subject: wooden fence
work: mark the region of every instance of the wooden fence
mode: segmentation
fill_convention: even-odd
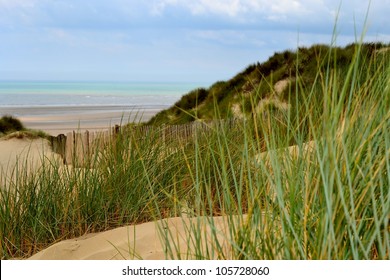
[[[118,132],[118,127],[116,127],[111,130],[100,131],[94,132],[87,131],[81,132],[74,131],[70,132],[65,135],[61,134],[55,137],[51,137],[50,140],[53,151],[61,155],[64,163],[77,166],[84,166],[94,153],[99,150],[104,148],[109,142],[113,140]]]
[[[238,124],[235,119],[223,120],[203,122],[197,122],[181,125],[144,126],[127,126],[123,127],[117,126],[109,130],[97,132],[91,132],[87,131],[83,132],[70,131],[67,135],[61,134],[50,139],[53,151],[61,155],[65,164],[70,164],[76,166],[84,166],[89,159],[94,155],[96,151],[100,151],[115,139],[121,133],[135,138],[141,140],[146,137],[157,137],[162,144],[170,143],[173,141],[178,141],[185,142],[193,139],[196,133],[206,133],[219,126],[224,126],[231,129]]]

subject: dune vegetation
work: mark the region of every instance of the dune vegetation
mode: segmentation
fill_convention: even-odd
[[[31,138],[29,139],[38,138],[48,138],[48,136],[45,132],[37,130],[26,129],[22,122],[17,118],[13,116],[7,115],[0,117],[0,139],[21,138]]]
[[[2,134],[6,134],[12,132],[18,131],[25,130],[25,129],[22,123],[16,118],[12,116],[9,116],[5,115],[7,116],[2,116],[0,119],[0,133]]]
[[[228,81],[218,81],[208,88],[195,89],[182,97],[172,107],[162,111],[147,123],[152,125],[169,124],[182,124],[197,120],[206,120],[240,117],[243,110],[247,113],[253,112],[253,105],[258,105],[261,100],[268,99],[277,100],[282,103],[294,104],[290,98],[297,98],[302,101],[307,98],[309,90],[314,92],[311,102],[315,102],[320,108],[324,101],[323,87],[325,77],[317,77],[328,72],[337,71],[337,82],[341,84],[346,83],[347,75],[352,61],[356,59],[356,49],[359,48],[360,69],[361,73],[377,70],[370,64],[380,62],[385,58],[384,53],[389,50],[390,45],[382,43],[369,43],[359,44],[353,43],[343,47],[324,45],[314,45],[310,47],[300,47],[296,51],[288,50],[276,53],[263,63],[252,64]],[[297,86],[304,87],[299,90],[293,88]],[[322,79],[321,84],[317,79]]]
[[[385,44],[352,44],[344,48],[319,45],[276,54],[265,63],[253,65],[229,81],[216,83],[208,89],[198,89],[185,96],[173,107],[157,115],[149,124],[156,126],[217,119],[233,120],[212,125],[206,130],[198,130],[190,139],[164,141],[152,130],[147,134],[129,133],[130,129],[123,129],[116,138],[89,159],[88,168],[72,168],[48,162],[36,173],[28,174],[21,168],[16,169],[17,179],[10,182],[1,182],[0,213],[1,259],[25,258],[58,241],[125,225],[165,219],[170,217],[195,218],[186,228],[188,239],[188,250],[182,255],[168,231],[161,228],[161,240],[171,240],[164,245],[167,259],[390,259],[390,53]],[[218,240],[220,231],[214,224],[214,217],[227,216],[226,244],[222,247]],[[205,218],[211,229],[209,239],[206,243],[198,221]]]

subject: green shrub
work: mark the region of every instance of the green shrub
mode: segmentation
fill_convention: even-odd
[[[203,102],[206,98],[208,94],[207,90],[203,88],[199,88],[192,91],[188,94],[183,96],[179,101],[175,103],[175,107],[179,108],[183,110],[189,110],[193,108]]]
[[[0,120],[0,133],[4,133],[4,134],[15,131],[20,131],[25,129],[21,121],[16,118],[12,117],[14,116],[5,115],[7,116],[3,116]]]

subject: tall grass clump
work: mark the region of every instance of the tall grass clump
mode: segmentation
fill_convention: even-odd
[[[170,258],[275,259],[389,259],[390,245],[389,233],[390,211],[390,145],[389,131],[390,125],[390,65],[389,52],[380,50],[370,53],[358,43],[353,57],[345,72],[335,65],[336,49],[331,49],[322,60],[317,61],[318,69],[316,77],[312,84],[304,84],[298,75],[294,77],[295,85],[290,87],[288,95],[290,107],[287,111],[277,113],[272,105],[268,114],[252,115],[233,128],[217,127],[210,136],[196,138],[192,157],[186,156],[187,166],[191,175],[189,184],[192,189],[186,203],[191,205],[195,219],[190,222],[186,255],[181,254],[170,242],[166,243]],[[225,230],[215,226],[217,219],[211,216],[225,216]],[[206,227],[210,232],[204,234]]]
[[[390,245],[390,67],[390,52],[382,49],[369,50],[366,45],[356,44],[347,50],[354,53],[353,58],[340,67],[338,48],[329,48],[311,62],[318,66],[313,80],[309,82],[300,76],[300,52],[296,58],[296,70],[291,72],[290,84],[283,96],[290,106],[279,106],[274,102],[257,110],[261,92],[256,88],[249,105],[246,100],[242,101],[243,118],[221,120],[208,123],[196,120],[193,134],[185,139],[162,133],[166,126],[126,126],[108,144],[96,143],[96,147],[78,168],[46,160],[41,169],[30,175],[23,163],[14,168],[15,180],[1,180],[0,215],[1,259],[25,258],[58,241],[119,226],[163,219],[160,233],[167,259],[390,259]],[[182,217],[185,242],[181,242],[169,226],[169,217]],[[189,117],[197,119],[196,113],[188,111]]]
[[[166,206],[166,195],[171,192],[170,188],[174,179],[173,174],[177,169],[178,165],[173,165],[176,160],[162,150],[154,133],[140,136],[135,133],[130,136],[124,132],[107,144],[96,142],[96,148],[89,158],[83,159],[82,163],[78,163],[75,157],[74,166],[66,166],[56,161],[45,160],[41,168],[32,174],[27,171],[28,161],[17,164],[12,172],[14,179],[9,181],[1,173],[1,193],[0,226],[2,258],[17,258],[29,256],[53,243],[65,239],[80,236],[87,233],[104,231],[123,225],[139,223],[169,216],[170,207]],[[157,200],[160,211],[167,210],[156,217],[155,204]]]

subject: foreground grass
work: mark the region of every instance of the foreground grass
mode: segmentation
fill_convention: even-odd
[[[166,258],[227,259],[390,259],[390,245],[390,77],[388,52],[383,52],[366,62],[357,44],[354,57],[346,71],[340,72],[337,67],[326,67],[333,63],[332,53],[318,61],[318,71],[313,83],[307,84],[296,75],[288,93],[289,109],[284,111],[271,106],[234,123],[234,127],[227,124],[216,125],[207,130],[200,130],[190,140],[174,139],[163,142],[158,136],[158,128],[148,134],[137,134],[132,130],[124,131],[112,142],[89,159],[88,168],[70,168],[48,163],[37,173],[28,175],[23,168],[14,170],[17,174],[15,182],[2,182],[0,218],[1,258],[25,258],[57,241],[124,225],[178,216],[195,217],[187,228],[189,251],[183,256],[173,242],[166,243]],[[214,226],[212,216],[227,216],[228,225],[227,248],[220,245],[219,229]],[[200,217],[206,217],[212,231],[206,242],[200,227]],[[170,232],[161,230],[162,240],[169,239]],[[257,105],[253,97],[252,108]]]

